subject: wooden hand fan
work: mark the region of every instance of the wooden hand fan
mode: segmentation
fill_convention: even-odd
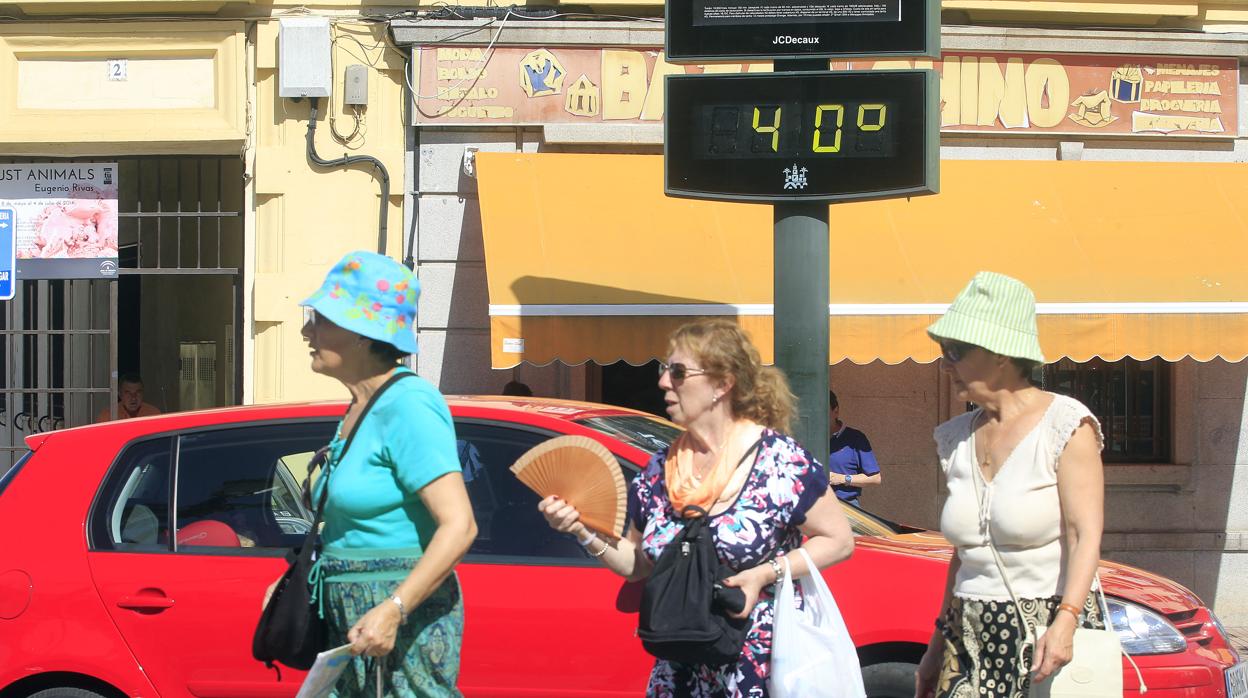
[[[520,481],[544,498],[555,495],[567,501],[579,511],[583,524],[613,541],[620,539],[626,516],[626,484],[616,459],[605,446],[590,438],[582,436],[564,436],[548,440],[531,449],[521,456],[510,468]]]

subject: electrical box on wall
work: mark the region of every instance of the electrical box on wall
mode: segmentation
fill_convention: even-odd
[[[367,67],[362,64],[354,64],[346,67],[345,74],[344,104],[351,105],[366,106],[368,102],[368,78]]]
[[[314,97],[328,97],[331,93],[332,76],[331,63],[331,36],[329,19],[320,17],[292,17],[280,19],[279,58],[278,72],[279,82],[279,96],[285,98]]]

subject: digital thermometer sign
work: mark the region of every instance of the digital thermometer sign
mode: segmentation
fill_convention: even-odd
[[[879,71],[667,76],[665,124],[665,188],[667,195],[749,201],[833,201],[935,193],[938,189],[939,140],[936,73],[929,70]]]

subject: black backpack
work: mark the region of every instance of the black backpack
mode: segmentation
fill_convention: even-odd
[[[735,619],[727,614],[744,609],[745,597],[741,590],[724,586],[719,583],[737,572],[718,560],[713,530],[707,528],[708,512],[690,504],[680,514],[689,523],[664,550],[643,586],[638,634],[646,651],[657,658],[687,664],[721,665],[735,662],[742,651],[746,634],[751,624],[751,618]],[[738,464],[743,463],[763,443],[761,438],[745,452]],[[699,515],[690,519],[689,512]]]
[[[721,580],[736,573],[717,559],[713,532],[707,525],[707,513],[691,505],[682,514],[695,510],[700,516],[690,519],[683,530],[661,554],[643,587],[638,634],[646,651],[658,658],[681,663],[719,665],[735,662],[741,653],[751,618],[735,619],[727,615],[722,593],[717,596],[715,588]]]

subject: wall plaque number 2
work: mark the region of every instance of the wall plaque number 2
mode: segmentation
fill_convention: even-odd
[[[107,70],[108,80],[113,81],[127,81],[128,59],[109,59],[107,62]]]

